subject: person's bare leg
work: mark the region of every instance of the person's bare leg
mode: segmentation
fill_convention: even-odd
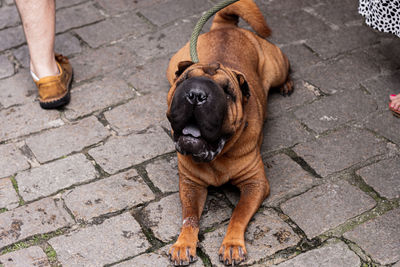
[[[54,49],[55,27],[55,0],[15,0],[21,17],[25,34],[28,44],[30,56],[30,66],[32,71],[39,78],[56,75],[59,71],[55,60]]]

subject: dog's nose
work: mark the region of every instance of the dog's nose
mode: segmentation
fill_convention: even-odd
[[[195,105],[200,105],[206,102],[207,98],[207,94],[204,91],[204,90],[197,88],[191,88],[186,94],[186,99],[190,104]]]

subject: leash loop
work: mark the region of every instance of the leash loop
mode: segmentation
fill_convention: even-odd
[[[191,36],[190,43],[190,54],[192,62],[197,63],[199,62],[197,51],[197,42],[200,32],[204,25],[208,20],[208,19],[220,10],[233,3],[238,1],[240,0],[226,0],[217,4],[212,8],[207,11],[198,21],[195,26]]]

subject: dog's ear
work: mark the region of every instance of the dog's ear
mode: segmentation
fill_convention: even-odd
[[[177,79],[188,67],[189,67],[194,64],[192,61],[182,61],[178,63],[178,69],[175,73]]]
[[[241,72],[234,71],[234,73],[235,73],[241,90],[243,97],[247,100],[250,96],[250,90],[246,79],[244,75],[245,74],[239,73]]]

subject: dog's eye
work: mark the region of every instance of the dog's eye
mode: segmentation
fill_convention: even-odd
[[[226,83],[221,86],[224,91],[226,95],[227,99],[233,99],[231,100],[236,101],[236,97],[232,90],[231,89],[229,85],[229,83]]]

